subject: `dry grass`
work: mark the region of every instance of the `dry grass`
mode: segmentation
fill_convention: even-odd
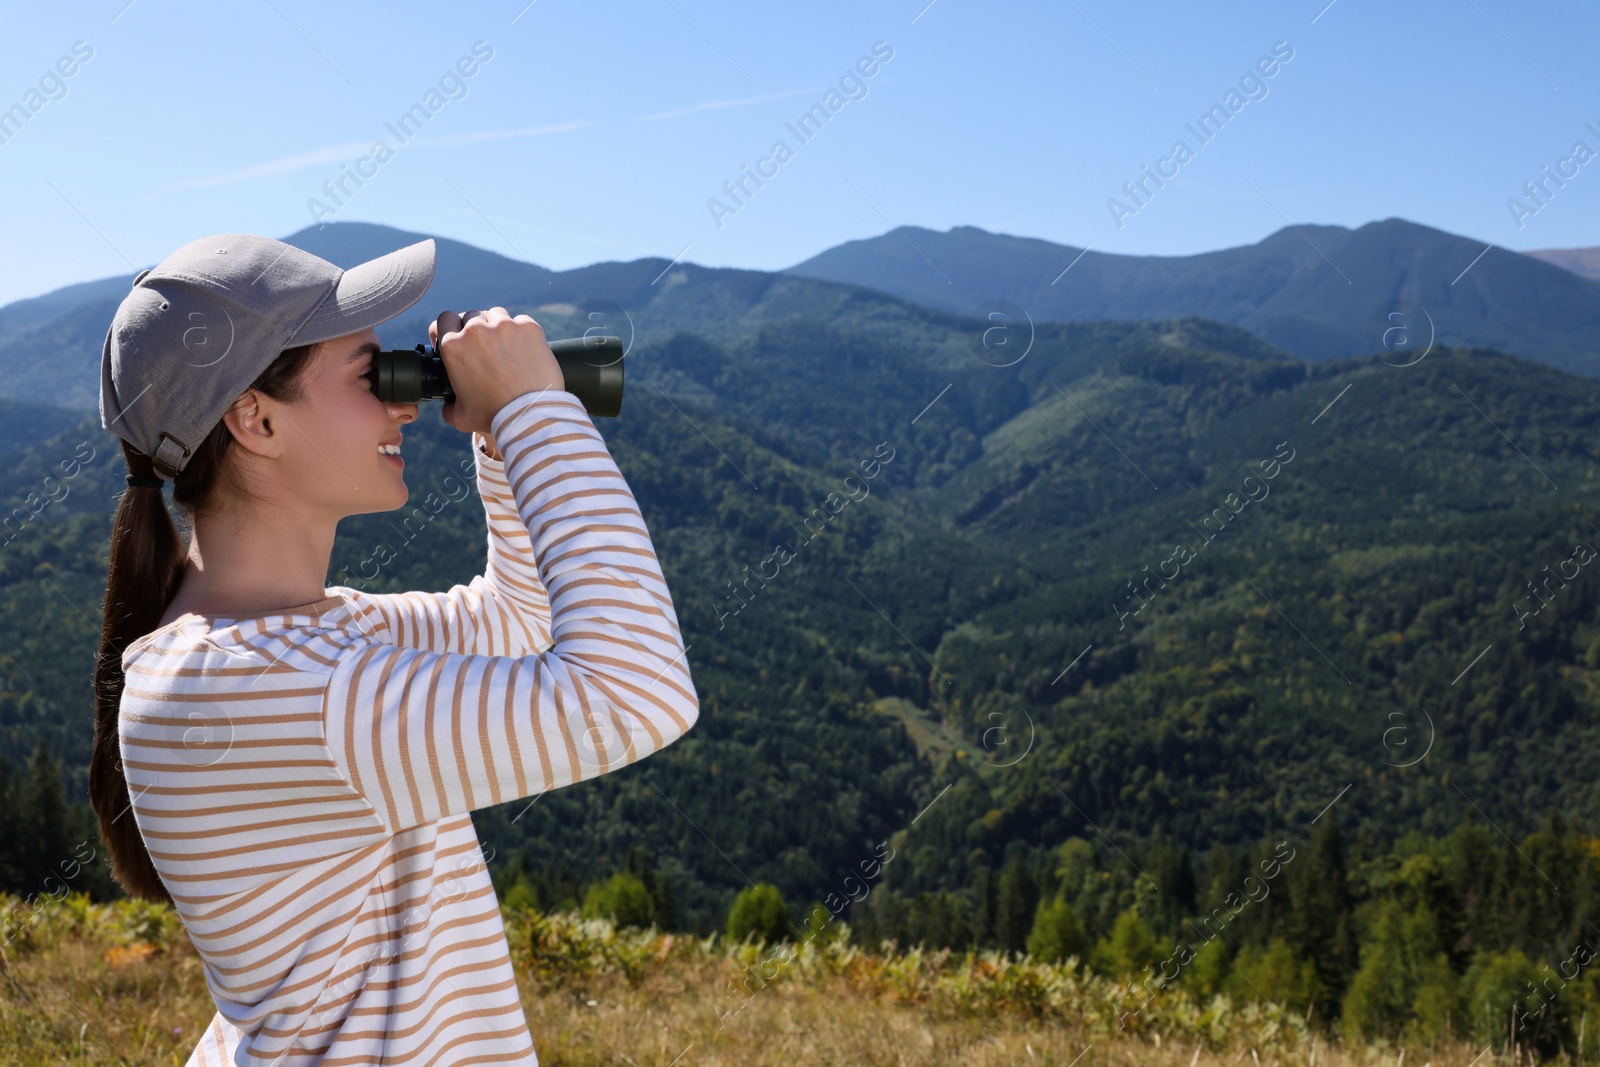
[[[507,914],[507,927],[530,1026],[543,1067],[631,1064],[635,1067],[798,1067],[814,1065],[974,1066],[1126,1064],[1179,1067],[1219,1064],[1397,1064],[1396,1050],[1346,1050],[1302,1037],[1300,1021],[1277,1016],[1263,1006],[1153,1004],[1126,1029],[1129,988],[1045,965],[1010,963],[993,955],[860,951],[845,937],[809,943],[790,956],[709,939],[613,930],[607,922],[578,922],[575,916]],[[35,914],[0,896],[0,921],[34,918],[0,950],[0,1064],[126,1064],[181,1067],[214,1011],[192,945],[167,909],[125,903],[100,907],[74,897]],[[1460,1047],[1407,1053],[1401,1067],[1469,1067],[1481,1050]],[[1475,1060],[1475,1067],[1512,1062],[1491,1052]]]

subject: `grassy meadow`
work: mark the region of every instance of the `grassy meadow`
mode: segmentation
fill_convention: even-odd
[[[625,928],[564,913],[507,910],[504,918],[541,1064],[551,1067],[628,1064],[638,1067],[798,1067],[802,1065],[1066,1065],[1377,1064],[1477,1067],[1518,1062],[1518,1050],[1463,1046],[1344,1048],[1302,1018],[1263,1002],[1236,1006],[1221,996],[1202,1006],[1179,991],[1146,998],[1135,987],[1059,966],[988,952],[902,950],[889,941],[870,952],[851,943],[848,927],[836,923],[805,943],[769,946]],[[0,951],[0,1064],[123,1064],[181,1067],[214,1011],[195,952],[170,908],[127,901],[94,905],[81,893],[33,910],[15,897],[0,897],[0,918],[11,935]]]

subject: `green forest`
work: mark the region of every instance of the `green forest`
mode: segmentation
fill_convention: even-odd
[[[1550,1051],[1594,1044],[1586,957],[1600,947],[1595,895],[1600,587],[1589,566],[1600,538],[1594,451],[1600,383],[1486,349],[1437,349],[1411,367],[1371,358],[1308,363],[1211,321],[1038,324],[1020,361],[987,359],[982,324],[865,294],[730,332],[682,330],[634,348],[623,418],[596,420],[639,501],[673,591],[702,708],[697,727],[660,755],[593,782],[474,813],[501,892],[546,908],[579,907],[703,934],[759,911],[756,886],[775,889],[791,933],[821,906],[867,938],[1070,956],[1105,975],[1160,975],[1169,995],[1251,994],[1360,1035],[1491,1034],[1527,1015],[1519,1040]],[[23,827],[0,856],[1,889],[44,896],[72,869],[72,888],[114,893],[84,802],[93,656],[110,516],[122,484],[120,453],[93,417],[3,457],[13,535],[0,552],[0,713],[6,811]],[[353,517],[340,527],[329,584],[349,584],[380,541],[399,549],[367,589],[445,589],[482,571],[485,526],[472,494],[397,539],[402,513]],[[407,481],[416,505],[469,453],[469,443],[427,408],[407,434]],[[793,555],[775,574],[768,562],[783,544]]]
[[[1011,851],[999,866],[980,864],[971,885],[918,890],[917,849],[899,834],[838,875],[833,890],[802,905],[764,881],[739,892],[715,928],[730,938],[757,937],[774,946],[833,935],[836,921],[848,924],[856,941],[902,947],[996,949],[1045,962],[1072,962],[1089,972],[1135,984],[1140,993],[1119,1023],[1133,1033],[1155,1028],[1155,1009],[1171,996],[1203,1005],[1221,996],[1235,1003],[1261,1001],[1283,1012],[1292,1026],[1357,1044],[1379,1040],[1418,1050],[1459,1039],[1496,1047],[1514,1044],[1546,1057],[1600,1058],[1588,1036],[1600,1012],[1600,838],[1570,830],[1556,812],[1518,841],[1470,818],[1442,837],[1413,832],[1386,843],[1368,828],[1348,838],[1332,805],[1307,831],[1277,840],[1194,849],[1173,841],[1119,842],[1105,835],[1073,836],[1048,849]],[[27,933],[25,927],[71,891],[103,900],[117,896],[86,806],[68,807],[58,767],[40,747],[21,778],[0,783],[0,797],[18,832],[0,842],[1,888],[24,895],[28,907],[10,912],[0,947]],[[495,886],[506,905],[608,918],[622,925],[681,931],[672,879],[642,847],[632,846],[618,872],[583,884],[519,851],[497,866]]]

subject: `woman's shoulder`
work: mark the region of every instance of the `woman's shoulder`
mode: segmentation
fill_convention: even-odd
[[[123,655],[124,669],[135,668],[135,660],[172,661],[174,657],[212,653],[251,657],[268,664],[326,673],[335,665],[332,656],[344,644],[363,643],[372,637],[372,626],[364,619],[360,604],[341,587],[335,587],[326,598],[308,605],[249,616],[212,615],[185,611],[128,644]]]

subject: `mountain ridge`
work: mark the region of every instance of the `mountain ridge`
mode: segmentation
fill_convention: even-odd
[[[1356,227],[1305,225],[1283,227],[1256,243],[1183,256],[1127,256],[959,226],[943,232],[913,227],[844,243],[785,269],[784,273],[868,286],[955,313],[972,314],[992,301],[1009,300],[1036,321],[1130,321],[1196,315],[1244,327],[1293,354],[1315,360],[1379,352],[1387,313],[1417,306],[1428,313],[1440,344],[1493,347],[1584,374],[1600,377],[1600,356],[1591,340],[1600,330],[1600,289],[1591,281],[1544,260],[1392,217]],[[1526,315],[1529,305],[1541,308],[1539,316]]]
[[[537,315],[553,339],[600,326],[634,341],[665,340],[680,330],[729,344],[761,323],[791,315],[831,316],[855,301],[875,305],[882,340],[903,329],[938,345],[951,331],[906,324],[1004,314],[1006,323],[1035,330],[1047,322],[1136,322],[1196,316],[1246,329],[1286,353],[1313,360],[1372,354],[1398,333],[1443,345],[1494,348],[1592,377],[1600,377],[1600,285],[1537,256],[1512,253],[1392,217],[1352,229],[1312,224],[1282,228],[1256,243],[1181,257],[1125,256],[960,225],[943,232],[912,226],[841,244],[782,271],[757,271],[653,258],[610,260],[559,272],[449,238],[435,238],[439,265],[433,285],[414,308],[377,328],[384,346],[409,348],[421,339],[440,307],[502,306]],[[85,282],[0,308],[0,396],[22,401],[48,395],[56,406],[85,410],[97,408],[100,351],[105,330],[133,274]],[[283,240],[347,268],[428,236],[373,223],[337,222],[298,230]]]

